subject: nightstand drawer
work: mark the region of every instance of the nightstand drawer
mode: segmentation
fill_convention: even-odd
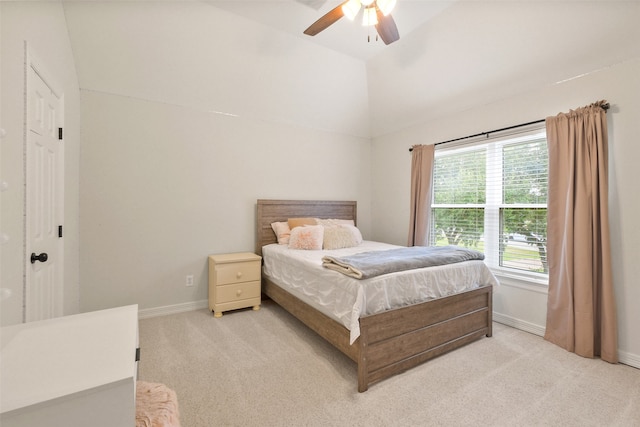
[[[226,285],[220,285],[215,288],[216,298],[216,304],[222,304],[228,302],[260,297],[261,287],[261,283],[258,279],[257,281]]]
[[[255,281],[259,281],[261,277],[260,260],[255,261],[215,265],[216,284],[217,286],[229,284]]]

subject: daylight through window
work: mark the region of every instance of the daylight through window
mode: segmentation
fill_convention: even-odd
[[[548,161],[546,135],[543,129],[528,134],[453,147],[436,148],[433,180],[434,184],[431,223],[431,245],[460,245],[484,252],[487,264],[493,268],[521,274],[546,275],[548,271],[546,251],[547,207],[547,181]]]

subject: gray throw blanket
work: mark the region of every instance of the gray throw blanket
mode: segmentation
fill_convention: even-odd
[[[433,246],[427,247],[415,246],[386,250],[365,252],[349,256],[340,257],[326,256],[322,258],[323,266],[357,279],[365,279],[389,273],[407,270],[456,263],[471,260],[484,260],[484,253],[456,246]]]

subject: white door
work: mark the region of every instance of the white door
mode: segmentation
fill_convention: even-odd
[[[25,318],[27,322],[61,316],[63,311],[63,243],[62,239],[64,156],[64,147],[62,138],[63,98],[52,86],[48,78],[43,78],[43,73],[29,56],[27,65],[27,81],[26,178],[26,273],[25,296]]]

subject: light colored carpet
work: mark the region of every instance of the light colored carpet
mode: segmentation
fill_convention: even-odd
[[[537,336],[495,323],[493,337],[485,338],[372,386],[364,393],[357,393],[356,365],[275,304],[267,300],[260,311],[242,310],[226,313],[216,320],[207,309],[141,320],[139,380],[164,383],[177,392],[182,427],[219,426],[617,426],[640,426],[640,370],[624,365],[612,365],[600,360],[585,359],[563,350]]]

